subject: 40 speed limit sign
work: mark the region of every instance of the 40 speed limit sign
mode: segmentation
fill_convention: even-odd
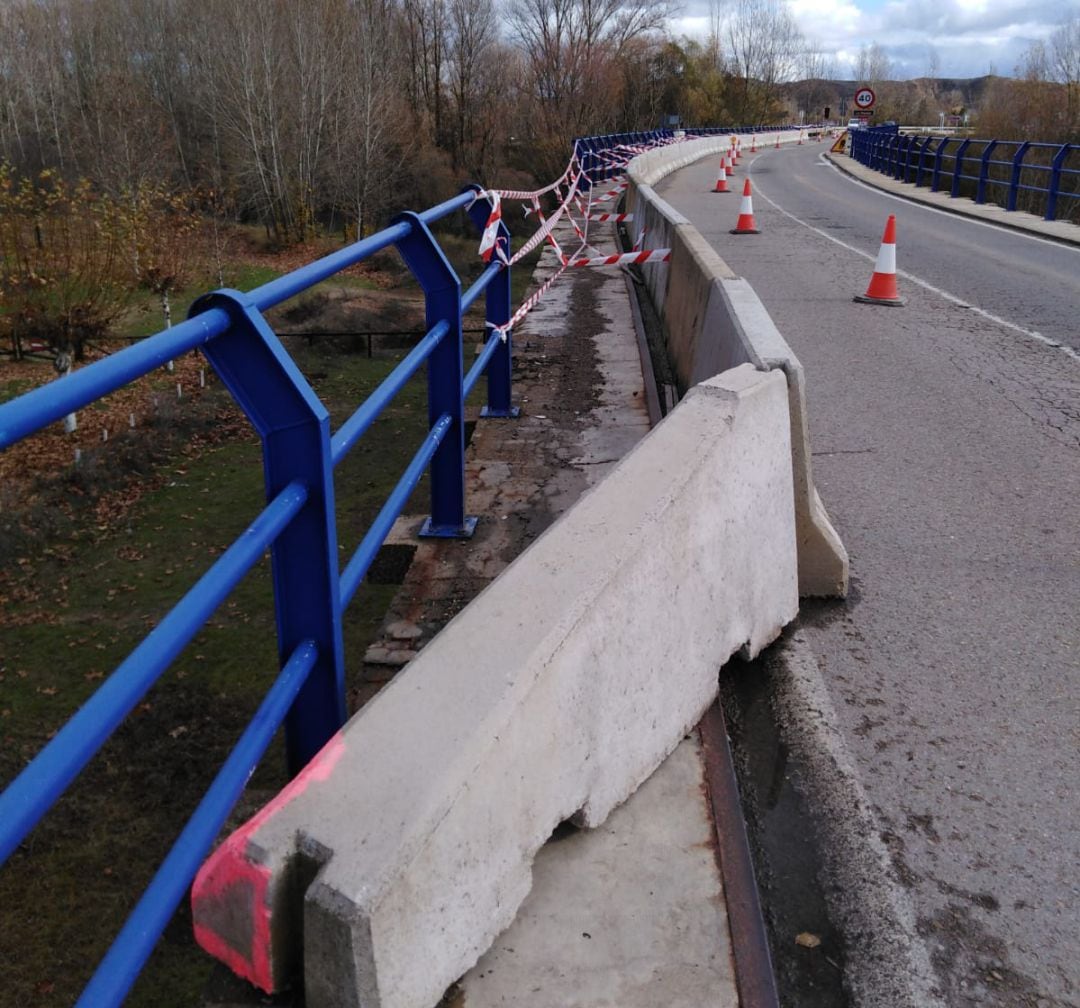
[[[855,92],[854,99],[855,105],[861,110],[868,110],[872,108],[875,102],[876,98],[875,92],[869,87],[862,87]]]

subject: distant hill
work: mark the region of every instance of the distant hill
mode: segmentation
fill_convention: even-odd
[[[992,81],[1001,79],[992,74],[973,78],[920,78],[898,81],[879,81],[871,84],[876,94],[875,117],[878,121],[892,119],[909,124],[932,125],[938,124],[941,113],[958,115],[978,109]],[[793,115],[804,109],[808,119],[819,118],[828,107],[831,119],[845,118],[853,114],[853,93],[865,82],[841,79],[811,79],[783,85],[783,94]]]

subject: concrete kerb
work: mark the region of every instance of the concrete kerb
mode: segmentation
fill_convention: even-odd
[[[838,727],[839,721],[816,658],[800,632],[791,633],[766,659],[778,683],[774,700],[782,734],[809,793],[814,794],[814,819],[822,835],[823,877],[831,918],[847,934],[861,937],[846,949],[845,979],[855,1004],[869,1008],[945,1008],[926,946],[918,931],[916,915],[909,892],[898,878],[853,761]]]
[[[532,858],[557,824],[568,817],[594,827],[637,788],[676,746],[717,693],[717,669],[737,649],[757,654],[798,612],[788,392],[781,375],[742,365],[693,389],[667,418],[430,643],[340,734],[282,795],[224,843],[204,866],[193,888],[193,914],[200,943],[264,989],[281,987],[297,964],[302,933],[306,998],[311,1008],[431,1008],[511,920],[530,886]]]
[[[628,204],[648,231],[649,247],[671,247],[669,269],[658,268],[644,273],[646,285],[663,322],[669,352],[679,383],[684,389],[730,367],[748,362],[762,370],[781,369],[787,377],[791,405],[790,412],[799,555],[799,589],[802,596],[847,596],[849,576],[848,555],[828,516],[813,483],[806,411],[805,379],[803,368],[747,282],[737,277],[691,223],[656,194],[651,183],[689,162],[711,152],[706,141],[694,142],[656,150],[630,162]]]

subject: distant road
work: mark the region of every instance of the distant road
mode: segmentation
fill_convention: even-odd
[[[1080,796],[1077,789],[1080,736],[1080,248],[1052,244],[899,201],[853,181],[819,160],[820,144],[763,153],[743,161],[729,195],[710,194],[716,168],[710,159],[676,173],[658,186],[660,194],[693,221],[735,271],[748,279],[806,368],[814,471],[818,488],[851,555],[853,594],[845,605],[807,605],[803,631],[817,659],[898,875],[909,891],[947,1006],[1066,1006],[1080,1004],[1080,899]],[[855,304],[850,298],[866,290],[888,214],[896,214],[903,309]],[[758,236],[732,236],[746,165],[752,174]]]

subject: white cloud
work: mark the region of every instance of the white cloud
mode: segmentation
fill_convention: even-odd
[[[1011,75],[1030,43],[1045,39],[1071,13],[1080,12],[1080,0],[856,0],[789,0],[790,8],[801,31],[816,48],[835,61],[838,74],[846,77],[861,47],[876,42],[884,48],[899,77],[921,76],[928,71],[931,47],[937,52],[940,77],[975,77],[993,71]],[[707,0],[688,0],[681,16],[671,24],[674,34],[704,38],[709,29]]]

